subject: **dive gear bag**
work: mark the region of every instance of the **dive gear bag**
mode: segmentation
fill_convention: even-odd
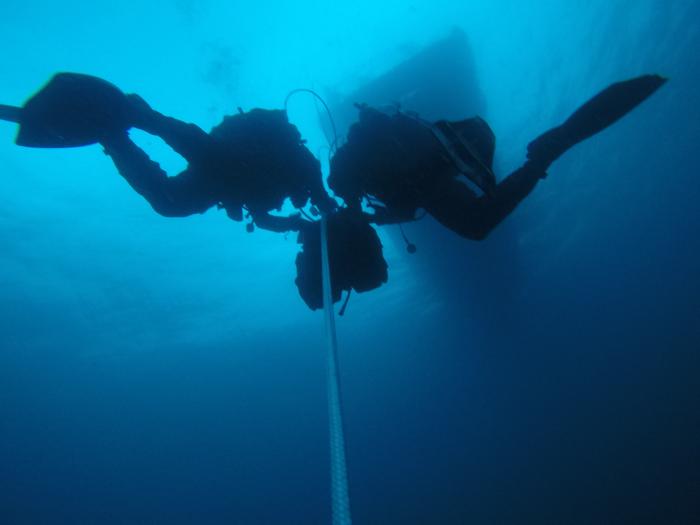
[[[360,214],[346,208],[328,216],[328,245],[332,300],[335,304],[341,299],[342,291],[354,290],[359,292],[372,291],[388,281],[387,264],[382,253],[382,245],[376,232]],[[323,307],[321,265],[320,222],[312,222],[300,232],[298,242],[303,246],[296,258],[297,277],[295,281],[300,295],[309,308],[315,310]]]

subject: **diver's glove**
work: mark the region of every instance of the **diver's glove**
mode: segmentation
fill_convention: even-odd
[[[331,197],[324,192],[322,195],[319,195],[312,198],[312,202],[318,209],[322,214],[329,215],[336,211],[338,208],[338,203]]]

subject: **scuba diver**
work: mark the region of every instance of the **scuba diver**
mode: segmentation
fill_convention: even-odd
[[[18,123],[19,129],[15,142],[21,146],[44,148],[77,147],[100,143],[128,184],[147,201],[156,212],[166,217],[181,217],[204,212],[215,205],[224,209],[231,219],[242,221],[244,209],[258,227],[276,232],[299,231],[298,242],[303,246],[296,259],[297,277],[295,282],[302,298],[311,309],[322,308],[319,221],[304,219],[298,212],[288,216],[271,215],[269,211],[280,210],[287,197],[300,210],[310,202],[328,217],[328,245],[331,274],[331,295],[334,302],[340,301],[342,291],[368,291],[387,281],[387,266],[378,235],[365,218],[348,210],[337,210],[337,204],[324,190],[319,162],[306,147],[297,128],[288,121],[286,111],[257,109],[227,117],[208,134],[196,125],[183,122],[155,111],[139,95],[125,95],[115,86],[100,78],[76,73],[58,73],[22,107],[0,105],[0,119]],[[129,138],[128,130],[133,127],[159,137],[188,162],[187,169],[171,178],[139,147]]]
[[[227,117],[207,135],[201,128],[158,113],[137,95],[124,95],[116,86],[96,77],[71,73],[59,73],[22,107],[0,106],[0,119],[20,124],[16,144],[33,147],[72,147],[100,143],[128,183],[162,216],[180,217],[203,212],[214,206],[224,208],[231,219],[242,221],[244,209],[258,227],[277,232],[298,231],[302,250],[296,257],[297,285],[301,297],[311,309],[322,308],[319,221],[304,220],[299,213],[284,217],[268,213],[280,209],[287,198],[300,210],[309,200],[327,216],[332,302],[340,301],[341,291],[366,291],[379,287],[389,278],[380,240],[371,225],[411,222],[420,207],[444,225],[467,239],[484,239],[533,189],[551,163],[571,147],[609,126],[642,102],[666,81],[658,75],[648,75],[611,85],[575,111],[568,120],[538,137],[528,145],[528,161],[498,184],[491,168],[496,138],[486,122],[477,117],[456,122],[440,121],[431,123],[405,113],[385,114],[366,106],[360,106],[360,121],[351,127],[347,141],[331,159],[330,187],[347,205],[341,210],[323,187],[319,161],[306,148],[296,127],[289,122],[285,111],[258,109]],[[159,137],[189,162],[186,170],[171,178],[129,138],[128,131],[132,126]],[[471,181],[483,192],[479,196],[461,178]],[[362,210],[363,201],[375,212],[371,214]]]
[[[188,161],[187,169],[171,178],[133,142],[125,131],[107,135],[100,142],[120,173],[134,189],[145,198],[157,213],[170,217],[180,217],[203,212],[214,206],[224,209],[232,220],[241,221],[245,209],[257,227],[277,232],[299,229],[300,216],[281,217],[269,214],[273,210],[280,210],[288,197],[296,208],[303,208],[309,200],[323,212],[330,212],[336,205],[323,188],[320,163],[303,144],[297,128],[288,121],[286,112],[282,110],[255,109],[227,117],[208,134],[196,125],[186,123],[153,110],[138,95],[130,95],[132,126],[163,139],[172,149]]]
[[[196,125],[183,122],[155,111],[139,95],[125,95],[112,84],[96,77],[73,73],[59,73],[21,108],[0,105],[0,118],[21,124],[16,141],[18,145],[37,147],[69,147],[100,143],[119,172],[134,190],[145,198],[156,212],[166,217],[181,217],[204,212],[215,205],[224,209],[232,220],[242,221],[244,209],[258,227],[278,232],[299,229],[300,216],[283,217],[271,215],[269,211],[280,210],[288,197],[296,208],[303,208],[309,201],[323,212],[331,212],[337,205],[323,187],[320,163],[306,147],[297,128],[289,122],[285,110],[255,109],[227,117],[208,134]],[[181,174],[169,177],[127,134],[132,126],[159,137],[189,163]]]
[[[185,171],[171,178],[123,133],[111,134],[100,141],[121,174],[137,192],[146,198],[156,212],[164,216],[177,217],[203,212],[215,204],[224,208],[230,218],[240,222],[242,207],[246,209],[258,227],[279,233],[297,231],[302,250],[297,254],[295,283],[304,302],[313,310],[322,308],[320,222],[302,218],[298,213],[284,217],[268,214],[271,209],[279,210],[288,196],[296,208],[302,209],[309,200],[327,216],[332,301],[339,302],[343,291],[347,291],[346,304],[352,290],[363,292],[377,288],[388,281],[388,266],[383,256],[381,241],[365,215],[349,209],[336,210],[337,204],[325,191],[322,185],[320,163],[301,142],[299,132],[288,120],[285,111],[257,109],[226,118],[207,135],[199,128],[153,111],[143,100],[134,95],[128,95],[132,105],[132,125],[161,138],[191,164]]]
[[[542,134],[528,145],[527,161],[498,184],[492,169],[496,137],[486,122],[478,117],[452,122],[443,120],[432,123],[407,113],[388,114],[364,105],[357,105],[360,119],[350,129],[346,143],[338,149],[332,160],[328,185],[351,209],[360,210],[364,202],[376,212],[368,219],[376,224],[400,223],[415,220],[417,209],[423,209],[443,225],[466,239],[482,240],[503,220],[507,217],[547,174],[548,167],[568,149],[611,125],[655,92],[667,80],[657,75],[646,75],[609,86],[580,107],[561,125]],[[479,190],[470,188],[467,181],[471,182]]]

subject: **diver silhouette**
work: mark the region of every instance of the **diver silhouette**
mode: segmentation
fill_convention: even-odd
[[[486,122],[478,116],[457,122],[439,121],[433,123],[422,120],[415,115],[399,112],[388,114],[358,103],[359,121],[350,128],[347,141],[332,158],[328,186],[351,208],[360,210],[364,200],[376,211],[368,220],[377,224],[401,223],[413,220],[418,209],[423,209],[443,225],[466,239],[483,240],[533,190],[539,180],[546,177],[548,167],[568,149],[612,124],[654,93],[667,80],[657,75],[645,75],[626,81],[612,84],[580,107],[561,125],[542,134],[528,145],[527,161],[498,184],[492,170],[495,136]],[[462,175],[481,190],[481,196],[461,179]]]
[[[126,132],[116,132],[99,140],[121,174],[133,188],[149,202],[155,211],[164,216],[177,217],[201,213],[214,206],[225,209],[230,218],[240,222],[245,209],[258,227],[278,232],[299,230],[302,219],[297,215],[286,217],[271,215],[269,211],[280,210],[288,197],[296,208],[303,208],[309,200],[325,213],[334,209],[335,204],[323,187],[320,163],[305,146],[296,127],[288,121],[286,112],[281,110],[255,109],[227,117],[208,134],[196,125],[186,123],[153,110],[138,95],[129,95],[132,126],[162,138],[171,148],[188,161],[188,167],[178,175],[170,177],[131,140]]]
[[[657,75],[647,75],[611,85],[583,105],[562,124],[541,135],[528,145],[528,158],[524,165],[497,184],[491,168],[496,140],[488,124],[478,116],[456,122],[440,121],[432,123],[406,113],[386,114],[361,104],[359,121],[350,128],[347,142],[333,154],[328,185],[346,204],[341,210],[324,189],[319,161],[307,149],[297,128],[290,123],[284,110],[255,109],[224,118],[211,132],[154,111],[139,95],[124,95],[117,87],[95,76],[60,72],[21,108],[0,105],[0,119],[20,123],[16,144],[33,147],[71,147],[100,143],[124,179],[161,215],[177,218],[203,212],[215,205],[226,210],[228,217],[241,222],[244,210],[258,227],[277,232],[298,231],[302,250],[296,257],[297,285],[302,298],[311,309],[321,308],[320,224],[297,213],[285,217],[269,214],[280,209],[287,198],[300,210],[310,201],[328,217],[328,241],[333,302],[340,300],[342,291],[369,291],[387,282],[387,266],[376,231],[370,226],[411,221],[420,207],[463,238],[484,239],[534,188],[538,181],[546,176],[548,166],[571,147],[611,125],[655,92],[666,80]],[[189,163],[185,171],[171,177],[129,138],[128,130],[133,127],[159,137]],[[464,176],[484,192],[480,196],[458,177]],[[364,201],[375,213],[363,211]]]
[[[274,215],[268,212],[280,209],[287,198],[300,210],[309,201],[328,217],[328,242],[333,302],[339,301],[342,291],[365,291],[378,287],[387,280],[387,266],[378,236],[363,214],[337,209],[337,204],[324,190],[319,162],[304,145],[299,132],[288,120],[284,110],[255,109],[227,117],[209,133],[196,126],[154,111],[139,95],[125,95],[115,86],[100,78],[76,73],[58,73],[22,107],[0,106],[0,118],[20,124],[16,142],[20,146],[57,148],[101,144],[121,175],[136,192],[145,198],[157,213],[170,217],[182,217],[203,212],[214,206],[225,209],[230,218],[241,222],[244,210],[258,227],[276,232],[299,231],[298,242],[303,246],[296,259],[297,277],[295,281],[302,298],[311,309],[322,308],[319,222],[296,213],[286,216]],[[137,128],[159,137],[188,162],[187,168],[175,176],[168,176],[128,135],[129,128]]]
[[[277,232],[296,230],[302,225],[299,215],[285,217],[270,215],[271,210],[280,210],[288,197],[296,208],[303,208],[309,201],[325,213],[337,207],[323,186],[320,163],[306,147],[297,128],[289,122],[285,110],[254,109],[227,117],[208,134],[199,127],[162,114],[154,110],[138,95],[125,95],[110,83],[96,77],[74,73],[59,73],[21,108],[0,105],[0,118],[20,123],[16,144],[33,147],[69,147],[100,143],[111,158],[119,172],[134,190],[145,198],[157,213],[170,217],[180,217],[203,212],[214,206],[225,209],[230,218],[241,222],[245,210],[257,226]],[[128,135],[129,128],[137,128],[159,137],[188,162],[187,168],[175,176],[168,176]]]

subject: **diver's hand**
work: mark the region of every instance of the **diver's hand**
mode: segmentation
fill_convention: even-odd
[[[322,214],[329,215],[338,209],[338,203],[332,198],[329,195],[325,194],[318,198],[312,199],[313,204],[317,207]]]

